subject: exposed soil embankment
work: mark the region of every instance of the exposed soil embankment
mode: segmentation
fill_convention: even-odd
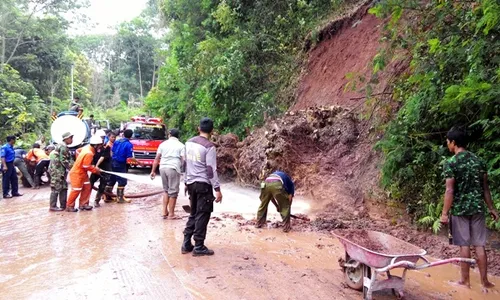
[[[290,112],[281,118],[268,122],[261,128],[255,131],[240,143],[234,135],[225,135],[217,137],[219,172],[227,176],[232,176],[239,182],[256,186],[268,175],[276,170],[282,170],[288,173],[293,179],[299,192],[308,192],[319,202],[331,202],[338,200],[344,203],[361,204],[363,199],[362,185],[371,186],[376,182],[376,169],[373,163],[375,154],[371,150],[371,145],[366,142],[368,133],[365,124],[348,110],[338,106],[330,106]]]

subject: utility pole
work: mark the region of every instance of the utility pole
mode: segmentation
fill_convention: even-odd
[[[74,74],[74,63],[72,63],[71,68],[71,102],[74,98],[74,78],[73,80]]]

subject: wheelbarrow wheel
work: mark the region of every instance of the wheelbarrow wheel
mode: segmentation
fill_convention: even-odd
[[[347,284],[352,289],[361,291],[363,288],[363,264],[359,263],[357,267],[356,268],[352,267],[346,267],[344,270],[344,277]],[[349,259],[346,264],[355,264],[356,262],[355,260]]]

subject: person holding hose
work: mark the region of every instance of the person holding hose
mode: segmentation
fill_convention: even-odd
[[[291,206],[295,190],[294,184],[290,177],[285,173],[277,170],[264,180],[261,184],[261,192],[260,197],[261,203],[258,209],[257,216],[257,222],[256,227],[261,228],[266,223],[268,204],[272,201],[280,213],[282,218],[284,227],[283,231],[288,233],[291,229]]]
[[[207,248],[204,243],[206,236],[207,228],[213,208],[213,202],[222,202],[222,195],[217,171],[216,152],[215,145],[210,141],[210,137],[213,130],[213,121],[208,118],[202,118],[199,127],[199,136],[194,137],[186,142],[186,162],[185,189],[189,194],[191,209],[191,213],[186,224],[184,232],[184,240],[181,249],[182,255],[193,251],[193,256],[213,255],[214,251]],[[195,243],[194,248],[191,242],[191,238],[194,238]],[[214,189],[216,193],[216,198],[213,194]]]
[[[65,132],[62,136],[63,143],[57,145],[50,155],[50,163],[49,167],[51,191],[50,200],[50,211],[61,211],[66,210],[68,185],[66,179],[68,172],[72,167],[73,163],[68,147],[73,143],[73,135],[69,132]],[[60,207],[57,207],[57,201],[59,198]]]
[[[100,174],[100,169],[92,165],[93,158],[97,150],[102,147],[103,141],[101,137],[93,135],[90,139],[90,145],[83,147],[74,164],[69,174],[71,186],[71,191],[68,198],[66,211],[71,212],[76,212],[79,210],[74,208],[77,197],[80,196],[79,208],[82,210],[92,210],[93,207],[89,205],[89,201],[92,189],[88,173],[89,171],[94,174]]]
[[[441,223],[449,225],[452,235],[452,243],[460,248],[460,257],[465,258],[471,258],[470,246],[474,246],[483,290],[485,292],[495,285],[488,280],[487,273],[487,256],[485,250],[485,246],[487,238],[487,232],[484,213],[489,212],[494,221],[498,221],[499,215],[493,205],[488,182],[487,166],[478,156],[466,150],[466,134],[462,129],[452,128],[447,134],[447,148],[455,155],[447,160],[444,166],[443,174],[446,179],[446,189],[441,219]],[[461,262],[461,280],[457,283],[470,288],[470,264]]]
[[[134,162],[142,166],[143,164],[137,160],[133,156],[133,145],[129,139],[133,136],[133,132],[130,128],[124,131],[124,138],[115,141],[111,150],[112,164],[112,172],[126,173],[128,172],[127,165],[127,160],[129,159]],[[127,183],[127,179],[115,175],[111,175],[108,184],[104,191],[111,194],[115,184],[118,182],[117,193],[118,199],[118,203],[129,203],[130,201],[125,199],[124,194],[124,190]]]

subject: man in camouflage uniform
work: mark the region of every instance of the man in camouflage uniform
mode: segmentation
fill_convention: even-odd
[[[55,150],[50,153],[50,163],[49,167],[51,191],[50,202],[50,211],[62,211],[66,209],[66,205],[68,186],[66,179],[68,170],[71,169],[73,162],[67,145],[73,144],[73,135],[68,132],[62,135],[63,143],[56,146]],[[58,197],[60,204],[60,208],[56,206]]]
[[[453,244],[460,247],[460,256],[464,258],[471,258],[470,246],[475,247],[481,282],[484,291],[495,286],[487,279],[487,257],[485,251],[486,238],[487,231],[485,221],[486,205],[493,220],[498,221],[499,213],[494,209],[488,182],[487,169],[485,163],[474,154],[466,150],[466,133],[453,127],[447,134],[447,147],[454,155],[444,165],[444,175],[446,179],[446,190],[441,220],[442,224],[449,224],[452,234]],[[458,284],[470,287],[470,268],[468,263],[461,263],[461,279]]]

